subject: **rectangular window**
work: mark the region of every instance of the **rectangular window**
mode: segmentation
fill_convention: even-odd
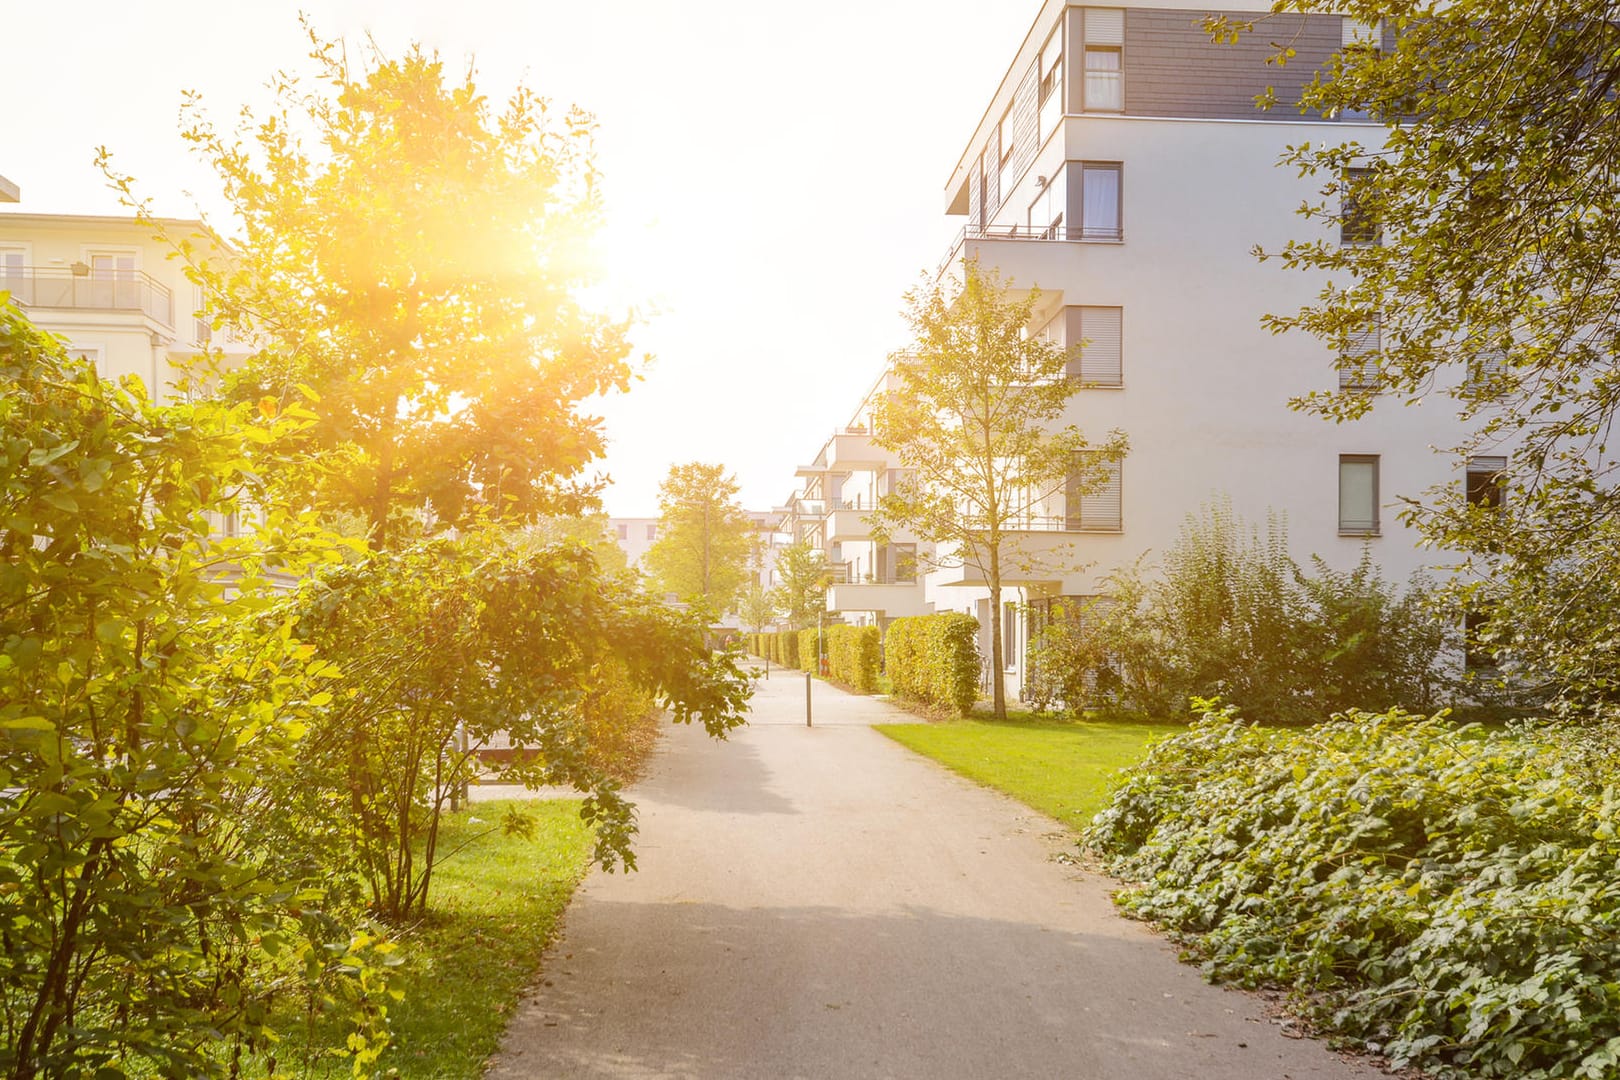
[[[1503,505],[1505,493],[1507,460],[1502,456],[1477,456],[1468,458],[1466,473],[1465,490],[1467,501],[1472,505],[1495,509]]]
[[[1381,350],[1381,317],[1374,316],[1368,329],[1350,336],[1339,362],[1339,385],[1341,390],[1366,390],[1377,389],[1379,366],[1378,361]]]
[[[621,541],[628,541],[629,529],[628,524],[619,524],[617,527],[617,538]]]
[[[1122,461],[1103,459],[1100,451],[1082,451],[1077,453],[1065,483],[1065,511],[1064,526],[1066,531],[1095,531],[1114,532],[1122,530]]]
[[[136,279],[138,267],[137,254],[132,251],[88,252],[86,258],[89,268],[91,306],[127,310],[140,308],[140,300]]]
[[[1351,168],[1346,170],[1341,186],[1340,243],[1344,245],[1373,245],[1379,243],[1380,229],[1372,208],[1371,191],[1375,170],[1370,168]]]
[[[1032,234],[1038,238],[1058,240],[1070,238],[1065,233],[1064,222],[1067,199],[1067,188],[1065,171],[1059,171],[1054,177],[1042,178],[1046,183],[1030,207],[1028,223]]]
[[[1488,671],[1496,668],[1496,661],[1489,638],[1489,625],[1492,620],[1492,604],[1487,600],[1479,606],[1466,611],[1464,617],[1464,635],[1465,669],[1471,671]]]
[[[1081,345],[1077,355],[1071,355],[1068,365],[1068,378],[1090,386],[1117,387],[1122,385],[1122,307],[1078,306],[1065,309],[1065,335],[1067,342]]]
[[[1369,24],[1345,16],[1342,20],[1342,51],[1362,50],[1376,54],[1381,51],[1382,31],[1382,21]],[[1372,118],[1364,108],[1342,108],[1338,114],[1338,119],[1345,121],[1366,121]]]
[[[1379,511],[1379,457],[1375,455],[1353,455],[1339,456],[1339,531],[1341,535],[1360,536],[1376,536],[1380,534]]]
[[[1083,87],[1083,109],[1088,112],[1123,112],[1123,80],[1122,59],[1124,30],[1122,10],[1089,8],[1084,12]]]
[[[657,538],[657,524],[650,524],[646,526],[646,540],[653,541]]]
[[[1083,240],[1122,240],[1121,188],[1121,165],[1117,163],[1080,163],[1080,203],[1079,238]]]
[[[1061,22],[1058,29],[1053,33],[1042,50],[1040,58],[1038,95],[1039,125],[1038,141],[1042,142],[1056,131],[1063,115],[1062,99],[1063,77],[1063,33]]]
[[[11,294],[16,301],[26,304],[32,300],[26,289],[26,276],[27,254],[26,249],[18,247],[0,247],[0,290]]]
[[[1003,629],[1002,636],[1004,669],[1010,670],[1018,667],[1017,631],[1018,625],[1017,610],[1018,606],[1016,602],[1008,601],[1003,603]]]

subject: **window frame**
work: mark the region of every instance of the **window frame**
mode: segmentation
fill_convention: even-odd
[[[1366,538],[1381,536],[1381,454],[1345,453],[1338,456],[1338,530],[1339,536]],[[1365,524],[1354,521],[1347,522],[1345,511],[1345,465],[1363,465],[1371,467],[1371,484],[1369,513]]]
[[[1080,173],[1079,218],[1077,225],[1071,228],[1072,237],[1085,242],[1104,243],[1121,243],[1124,239],[1124,208],[1123,161],[1083,161],[1071,163],[1077,165]],[[1101,235],[1090,235],[1093,228],[1088,222],[1086,191],[1086,176],[1087,172],[1112,173],[1115,178],[1114,204],[1115,208],[1115,226]]]

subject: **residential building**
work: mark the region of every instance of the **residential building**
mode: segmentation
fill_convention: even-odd
[[[779,583],[776,571],[776,559],[780,550],[789,540],[777,529],[782,516],[774,511],[744,511],[754,526],[759,559],[751,571],[764,588],[770,589]],[[660,519],[655,517],[622,517],[609,519],[609,527],[613,536],[625,554],[630,568],[639,571],[647,551],[657,539]],[[721,624],[735,629],[741,627],[735,616],[728,616]]]
[[[1277,251],[1290,239],[1377,243],[1376,227],[1356,218],[1331,227],[1297,215],[1302,203],[1323,201],[1324,180],[1276,164],[1290,144],[1353,138],[1376,147],[1384,129],[1354,116],[1303,115],[1289,106],[1261,112],[1253,102],[1271,85],[1286,102],[1344,45],[1387,46],[1379,32],[1335,15],[1274,15],[1239,45],[1213,43],[1203,24],[1207,6],[1182,0],[1125,0],[1104,8],[1046,0],[949,175],[943,208],[966,222],[937,272],[946,281],[972,259],[1015,291],[1040,289],[1029,332],[1085,348],[1069,372],[1079,385],[1063,419],[1098,439],[1117,427],[1129,436],[1130,453],[1099,490],[1066,485],[1026,522],[1025,548],[1054,555],[1045,568],[1007,572],[1003,612],[992,612],[983,579],[972,569],[936,569],[924,575],[922,609],[968,611],[979,618],[985,657],[992,618],[1003,621],[1009,690],[1020,687],[1033,611],[1052,598],[1101,596],[1111,570],[1158,556],[1175,542],[1188,516],[1222,500],[1252,524],[1282,514],[1296,555],[1348,568],[1369,548],[1389,579],[1399,580],[1436,559],[1396,513],[1402,497],[1465,479],[1454,463],[1431,447],[1460,445],[1465,435],[1444,396],[1336,426],[1289,407],[1296,396],[1364,386],[1377,370],[1338,371],[1326,347],[1303,335],[1275,336],[1261,324],[1264,314],[1293,311],[1314,299],[1324,281],[1253,257],[1254,247]],[[805,500],[845,497],[830,464],[845,453],[837,435],[811,469],[799,469]],[[1295,53],[1285,68],[1266,63],[1277,41],[1287,41]],[[1221,5],[1238,15],[1270,10],[1254,0]],[[792,519],[804,534],[810,514]]]
[[[185,262],[172,256],[170,244],[153,236],[154,228],[129,217],[0,212],[0,288],[40,328],[63,337],[72,353],[92,359],[104,378],[140,377],[154,398],[165,401],[175,394],[182,367],[213,346],[230,362],[247,356],[249,344],[233,335],[212,333],[201,288],[187,279]],[[174,240],[187,239],[205,249],[222,247],[198,220],[164,219],[158,223]]]

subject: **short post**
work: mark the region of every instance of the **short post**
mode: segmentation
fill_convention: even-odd
[[[806,727],[813,727],[812,718],[811,695],[812,680],[812,676],[810,672],[806,672],[805,677],[806,699]]]
[[[769,655],[763,657],[765,665],[765,678],[767,682],[769,680],[770,664]]]

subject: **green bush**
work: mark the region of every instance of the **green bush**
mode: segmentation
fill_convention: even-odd
[[[858,626],[838,625],[827,629],[827,644],[831,678],[861,693],[873,693],[877,686],[882,638],[881,631],[875,626]]]
[[[814,627],[801,630],[797,634],[798,666],[802,671],[819,674],[819,659],[821,652],[820,631]]]
[[[897,696],[932,707],[952,710],[966,716],[977,696],[980,668],[976,642],[979,625],[974,617],[960,613],[944,613],[897,619],[890,625],[884,643],[886,670]]]
[[[797,633],[792,631],[784,631],[775,635],[774,658],[780,665],[790,668],[797,668],[799,664],[799,637]]]
[[[1327,1030],[1377,1044],[1401,1066],[1412,1064],[1441,1076],[1614,1077],[1620,1070],[1620,808],[1609,772],[1582,772],[1590,750],[1564,730],[1528,726],[1490,733],[1437,718],[1355,712],[1302,731],[1267,729],[1239,721],[1228,710],[1208,714],[1187,732],[1156,744],[1085,836],[1115,873],[1139,883],[1119,894],[1123,906],[1182,935],[1215,978],[1292,987],[1299,1007]]]
[[[1193,697],[1221,696],[1255,720],[1302,724],[1352,707],[1433,711],[1445,689],[1439,658],[1451,642],[1443,613],[1427,602],[1428,582],[1417,576],[1403,593],[1384,581],[1367,550],[1352,571],[1336,571],[1317,558],[1309,573],[1292,559],[1283,522],[1273,518],[1264,531],[1249,528],[1223,504],[1190,518],[1156,574],[1133,566],[1110,575],[1102,601],[1077,600],[1055,609],[1032,643],[1028,693],[1037,706],[1129,712],[1157,717],[1186,716]]]

